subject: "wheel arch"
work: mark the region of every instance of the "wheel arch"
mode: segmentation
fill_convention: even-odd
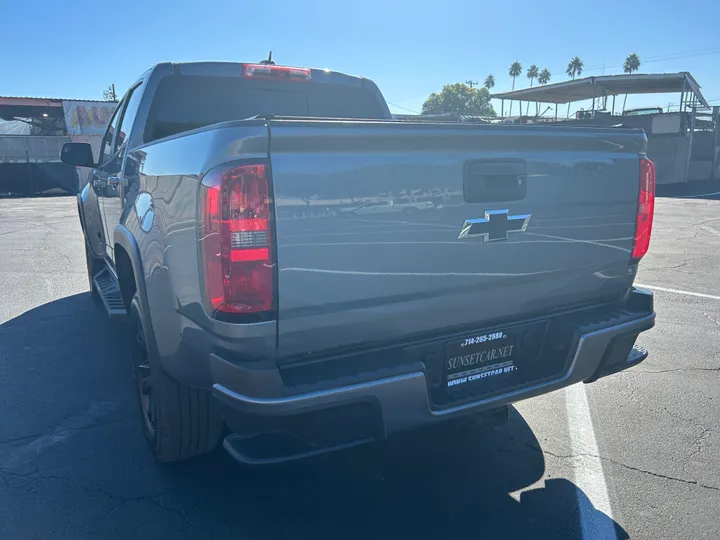
[[[82,232],[83,230],[83,234],[86,234],[86,229],[84,215],[83,204],[80,192],[76,197],[78,214]]]
[[[115,265],[122,298],[126,310],[129,314],[132,301],[138,288],[136,279],[134,274],[133,265],[129,255],[123,246],[119,244],[115,244],[114,249]]]
[[[114,248],[116,268],[121,291],[126,308],[129,311],[133,296],[137,293],[140,301],[140,307],[144,316],[149,323],[149,313],[142,261],[139,247],[136,240],[130,231],[124,225],[117,225],[114,231]]]

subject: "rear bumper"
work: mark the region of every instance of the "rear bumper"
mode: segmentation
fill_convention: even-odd
[[[578,382],[591,381],[603,376],[601,363],[613,340],[619,336],[636,335],[654,326],[655,313],[646,317],[620,326],[610,328],[583,335],[569,370],[556,380],[541,383],[498,396],[437,410],[431,409],[425,372],[418,371],[374,381],[303,394],[279,398],[264,398],[247,396],[232,391],[220,384],[213,384],[214,396],[240,413],[261,416],[284,416],[352,402],[370,400],[377,402],[381,409],[386,433],[417,427],[461,413],[470,413],[501,406],[549,392]],[[635,352],[628,356],[629,363],[623,365],[624,370],[642,361]],[[613,373],[622,369],[613,369]]]
[[[319,390],[277,397],[252,396],[231,389],[219,379],[213,386],[213,392],[229,425],[237,432],[247,425],[271,426],[274,431],[290,417],[309,417],[316,412],[344,408],[349,416],[361,414],[369,426],[359,437],[341,438],[329,447],[352,445],[353,441],[382,438],[390,433],[434,424],[455,417],[495,408],[553,391],[578,382],[591,382],[603,376],[629,368],[645,359],[647,352],[633,345],[638,334],[654,326],[655,313],[651,310],[618,324],[610,324],[581,333],[565,370],[558,376],[503,393],[452,406],[437,407],[433,405],[425,369],[422,363],[407,366],[406,372],[354,384],[340,384]],[[226,441],[226,447],[238,460],[250,463],[256,459],[245,459],[241,450],[234,451],[232,441]],[[650,295],[649,306],[653,303],[650,293],[637,291],[644,295]],[[290,455],[280,461],[292,460],[295,455]],[[260,421],[247,423],[247,418]]]

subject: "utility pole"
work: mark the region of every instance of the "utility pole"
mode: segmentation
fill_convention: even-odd
[[[464,82],[472,89],[474,85],[478,85],[480,83],[477,81],[468,80]]]
[[[107,101],[118,102],[117,98],[114,84],[111,84],[103,93],[103,99]]]

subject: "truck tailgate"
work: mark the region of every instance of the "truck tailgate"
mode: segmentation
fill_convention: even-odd
[[[568,307],[617,299],[632,283],[635,269],[630,266],[639,188],[639,155],[645,148],[645,135],[636,130],[519,126],[289,120],[270,121],[270,149],[276,216],[278,280],[278,355],[286,359],[340,349],[407,340],[452,330],[477,330]]]

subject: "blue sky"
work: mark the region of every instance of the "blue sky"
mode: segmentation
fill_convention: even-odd
[[[705,97],[720,106],[720,45],[717,41],[717,15],[713,0],[694,0],[691,10],[681,8],[675,0],[608,1],[597,3],[547,1],[489,2],[451,0],[433,1],[328,0],[234,1],[218,0],[161,2],[131,0],[122,2],[27,0],[23,2],[5,2],[0,47],[0,95],[100,99],[103,89],[114,82],[119,94],[146,68],[160,61],[195,61],[199,60],[258,61],[272,48],[277,63],[332,69],[375,79],[394,112],[419,111],[425,98],[444,84],[472,79],[482,81],[489,72],[496,77],[495,91],[509,90],[512,82],[506,71],[515,59],[526,68],[533,63],[552,72],[552,82],[568,79],[564,72],[570,57],[580,55],[588,75],[610,74],[622,72],[621,64],[628,53],[636,52],[643,62],[640,72],[691,71],[702,87]],[[677,103],[678,95],[630,96],[627,107]],[[529,85],[524,73],[516,82],[516,89]]]

